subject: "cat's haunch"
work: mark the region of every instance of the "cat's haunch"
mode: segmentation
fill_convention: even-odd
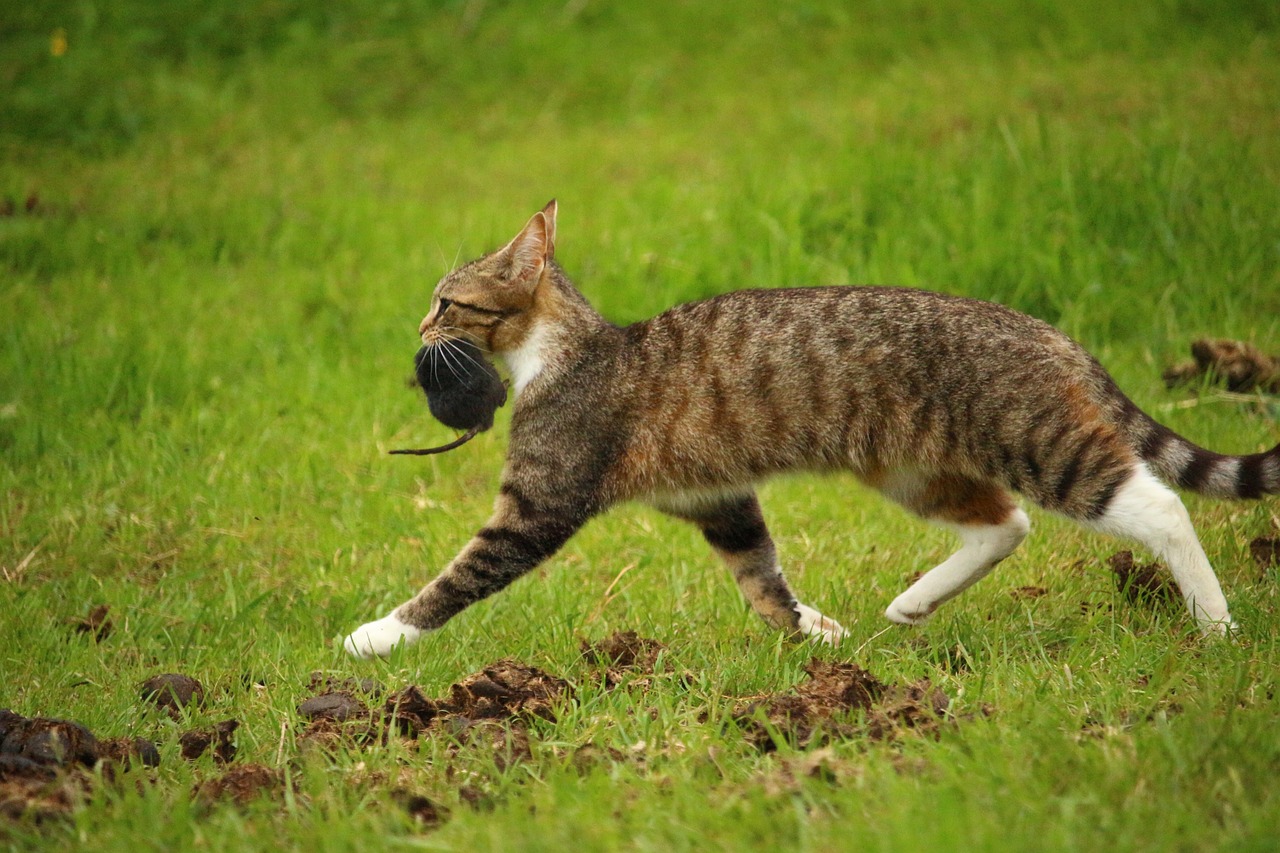
[[[465,434],[453,442],[433,448],[392,450],[393,455],[429,455],[454,449],[492,427],[496,410],[506,402],[506,388],[497,372],[485,359],[479,348],[465,340],[451,338],[433,346],[422,346],[415,355],[415,375],[426,396],[431,414],[443,424],[454,429],[466,430]]]

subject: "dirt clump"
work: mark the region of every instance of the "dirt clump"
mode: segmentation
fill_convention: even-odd
[[[604,667],[605,687],[612,689],[620,684],[630,676],[652,674],[659,656],[667,648],[661,642],[640,636],[634,631],[619,631],[593,644],[585,640],[580,643],[584,659],[591,664]],[[650,681],[641,678],[639,683],[646,686]]]
[[[107,638],[113,630],[113,623],[109,616],[109,605],[102,604],[91,608],[86,616],[73,621],[72,625],[76,633],[90,634],[95,641],[101,641]]]
[[[38,764],[55,767],[68,767],[76,764],[90,768],[98,761],[100,752],[97,738],[85,727],[72,721],[40,717],[28,719],[4,710],[4,735],[0,745],[0,754],[21,758]]]
[[[15,755],[0,755],[0,817],[14,820],[27,819],[39,822],[68,815],[84,797],[91,778],[81,768],[68,772]]]
[[[449,814],[447,809],[423,795],[401,788],[392,790],[392,798],[403,807],[418,824],[425,828],[435,827],[444,823],[448,818]]]
[[[1228,339],[1197,339],[1190,344],[1193,361],[1178,364],[1166,369],[1162,375],[1169,389],[1207,377],[1212,381],[1224,383],[1230,391],[1241,393],[1257,390],[1273,394],[1280,394],[1280,357],[1265,354],[1252,344]]]
[[[351,743],[385,742],[392,734],[408,738],[437,733],[474,743],[480,732],[507,731],[508,727],[478,725],[484,722],[511,724],[511,730],[534,718],[554,720],[556,706],[573,694],[569,682],[512,659],[502,659],[450,686],[446,696],[431,699],[418,686],[410,685],[389,695],[380,707],[370,708],[348,690],[336,690],[311,697],[299,706],[299,714],[310,721],[300,738],[304,743],[325,748]],[[491,736],[497,740],[491,746],[515,757],[528,757],[528,736],[521,731],[518,735]]]
[[[894,740],[907,729],[934,735],[949,711],[950,701],[946,694],[926,680],[908,685],[886,686],[858,664],[814,659],[805,667],[809,678],[797,685],[791,693],[770,696],[738,706],[731,715],[748,741],[763,752],[775,751],[782,741],[797,747],[806,747],[830,740],[865,736],[875,740]]]
[[[1280,566],[1280,537],[1257,537],[1251,541],[1249,547],[1252,558],[1257,566],[1265,571],[1273,566]]]
[[[1125,550],[1114,554],[1105,561],[1115,576],[1118,590],[1132,603],[1147,606],[1161,606],[1176,603],[1180,598],[1178,592],[1170,582],[1168,570],[1160,563],[1138,564],[1131,551]]]
[[[285,781],[281,771],[258,764],[251,763],[238,766],[228,770],[221,776],[201,782],[193,791],[193,797],[206,807],[218,802],[229,801],[243,807],[262,797],[277,796],[283,793]]]
[[[197,760],[212,747],[214,760],[221,764],[227,764],[234,760],[237,750],[234,734],[240,724],[235,718],[216,723],[213,727],[204,727],[191,730],[182,734],[179,739],[182,758],[189,760]]]
[[[27,718],[8,710],[0,710],[0,817],[12,819],[27,818],[40,821],[67,814],[82,799],[91,778],[85,771],[96,764],[100,756],[100,746],[95,736],[86,727],[71,721],[48,718]]]
[[[150,677],[139,686],[141,699],[155,705],[175,719],[179,719],[183,708],[191,706],[197,707],[203,704],[205,696],[205,689],[198,680],[186,675],[174,673],[166,673]]]
[[[299,715],[310,720],[323,719],[342,722],[358,717],[368,717],[369,709],[351,693],[344,690],[338,690],[311,697],[300,704],[297,708]]]
[[[1029,586],[1021,586],[1008,591],[1013,598],[1021,600],[1026,600],[1039,598],[1048,594],[1049,590],[1043,587],[1031,585]]]
[[[160,754],[154,742],[140,737],[118,737],[99,741],[100,760],[112,767],[117,765],[126,770],[137,764],[147,767],[157,767],[160,763]]]

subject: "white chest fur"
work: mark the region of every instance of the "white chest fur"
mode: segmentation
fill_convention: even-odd
[[[517,396],[542,372],[546,365],[546,357],[550,338],[544,325],[535,325],[529,332],[520,346],[504,355],[504,360],[512,378],[513,392]]]

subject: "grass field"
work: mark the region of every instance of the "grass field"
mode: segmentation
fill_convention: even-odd
[[[1104,559],[1120,547],[1038,512],[1027,544],[988,579],[920,629],[893,628],[879,615],[912,575],[946,556],[951,541],[846,479],[799,477],[766,484],[761,497],[793,586],[853,633],[839,650],[790,645],[758,623],[696,532],[640,507],[623,507],[594,522],[543,568],[387,662],[348,661],[339,638],[406,597],[447,562],[489,513],[501,464],[509,408],[493,431],[446,457],[394,459],[385,450],[449,440],[405,382],[433,283],[452,266],[506,240],[552,196],[560,201],[557,258],[607,317],[629,323],[678,302],[748,285],[872,283],[917,286],[997,300],[1056,324],[1087,344],[1137,402],[1177,431],[1222,452],[1256,452],[1280,441],[1275,402],[1165,390],[1159,374],[1199,336],[1234,337],[1280,352],[1280,7],[1271,2],[757,2],[277,2],[25,3],[0,14],[0,708],[79,721],[101,736],[142,736],[158,743],[160,766],[97,782],[64,817],[0,819],[0,843],[12,850],[478,849],[1273,850],[1280,846],[1280,570],[1253,561],[1248,542],[1280,528],[1280,503],[1187,502],[1245,635],[1239,643],[1202,642],[1180,607],[1136,604],[1119,592]],[[443,696],[451,684],[506,656],[570,680],[576,694],[529,728],[528,753],[442,736],[309,750],[298,711],[312,670]],[[886,683],[929,680],[951,697],[955,722],[885,742],[861,733],[762,754],[730,719],[745,699],[790,691],[813,657],[861,664]],[[211,757],[180,758],[180,732],[234,717],[239,764],[265,764],[289,780],[252,805],[201,805],[192,788],[225,772]],[[628,629],[666,644],[654,670],[609,690],[580,645]],[[186,672],[206,685],[206,702],[171,719],[139,700],[138,684],[158,672]],[[115,629],[99,642],[72,623],[106,603]],[[415,821],[403,801],[423,795],[448,812],[437,826]]]

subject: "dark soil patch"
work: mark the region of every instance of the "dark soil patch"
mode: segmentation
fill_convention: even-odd
[[[434,802],[426,796],[403,789],[395,789],[392,793],[393,799],[400,804],[417,823],[425,828],[437,827],[448,819],[448,810]]]
[[[140,694],[142,699],[155,705],[175,719],[179,719],[183,708],[202,705],[205,697],[204,687],[195,679],[185,675],[173,673],[166,673],[149,678],[140,685]]]
[[[658,641],[640,636],[635,631],[622,631],[614,634],[594,644],[584,640],[581,645],[584,659],[591,664],[604,666],[605,686],[612,690],[630,676],[652,674],[659,655],[666,649],[665,645]]]
[[[1256,565],[1265,571],[1274,566],[1280,566],[1280,537],[1257,537],[1250,542],[1250,553]]]
[[[100,741],[100,760],[127,769],[139,764],[146,767],[157,767],[160,762],[160,754],[155,744],[149,740],[137,737],[119,737]]]
[[[284,792],[284,777],[281,771],[258,764],[250,763],[233,768],[216,778],[207,780],[197,786],[193,793],[196,800],[208,806],[218,802],[229,801],[241,806],[245,806],[260,798],[278,796]]]
[[[98,761],[100,752],[98,740],[87,728],[71,721],[48,718],[27,718],[5,711],[4,736],[0,746],[0,754],[22,758],[37,764],[55,767],[68,767],[76,764],[90,768]]]
[[[1107,563],[1115,576],[1118,590],[1132,603],[1147,606],[1165,606],[1177,603],[1180,599],[1179,593],[1170,581],[1170,572],[1160,563],[1138,564],[1131,551],[1126,550],[1118,552],[1107,559]]]
[[[102,604],[92,608],[86,616],[73,622],[73,628],[77,633],[90,634],[95,641],[102,641],[113,631],[113,623],[109,616],[109,605]]]
[[[864,736],[877,740],[894,740],[907,730],[935,735],[949,708],[950,698],[927,680],[908,685],[887,686],[857,664],[814,660],[806,668],[809,678],[795,687],[792,693],[771,696],[739,706],[732,715],[748,741],[764,752],[774,751],[782,742],[803,748],[830,739],[842,739]]]
[[[1197,381],[1206,376],[1212,381],[1223,384],[1232,392],[1247,392],[1257,390],[1274,394],[1280,393],[1280,358],[1266,354],[1250,343],[1226,339],[1199,339],[1190,344],[1193,361],[1169,367],[1162,376],[1169,388]]]
[[[68,772],[15,755],[0,755],[0,818],[15,820],[24,819],[39,822],[68,815],[83,798],[92,778],[79,769]]]
[[[182,758],[195,761],[212,748],[214,759],[221,764],[231,763],[237,752],[234,734],[240,724],[238,720],[230,719],[218,723],[211,727],[194,729],[181,735],[179,741]]]
[[[101,752],[99,741],[86,727],[71,721],[48,718],[27,718],[8,710],[0,710],[0,817],[41,821],[67,814],[83,798],[92,778],[85,772],[98,762]]]
[[[526,719],[539,718],[555,721],[555,707],[563,700],[571,696],[573,691],[567,681],[511,659],[503,659],[451,686],[448,700],[437,703],[440,713],[463,716],[472,719]]]
[[[1043,587],[1037,586],[1021,586],[1009,591],[1010,595],[1015,599],[1024,600],[1034,599],[1042,597],[1048,594],[1049,590]]]
[[[446,735],[461,741],[477,742],[480,732],[492,748],[516,759],[529,757],[528,739],[520,725],[534,718],[555,720],[555,708],[573,694],[569,682],[514,660],[504,658],[451,686],[446,696],[431,699],[413,684],[390,695],[378,710],[371,709],[350,692],[342,690],[327,692],[304,701],[299,707],[299,713],[311,721],[300,737],[304,743],[326,748],[348,743],[383,742],[391,733],[413,739],[425,733]],[[484,722],[512,724],[508,726],[480,726]],[[509,733],[500,737],[491,733],[496,729]]]

